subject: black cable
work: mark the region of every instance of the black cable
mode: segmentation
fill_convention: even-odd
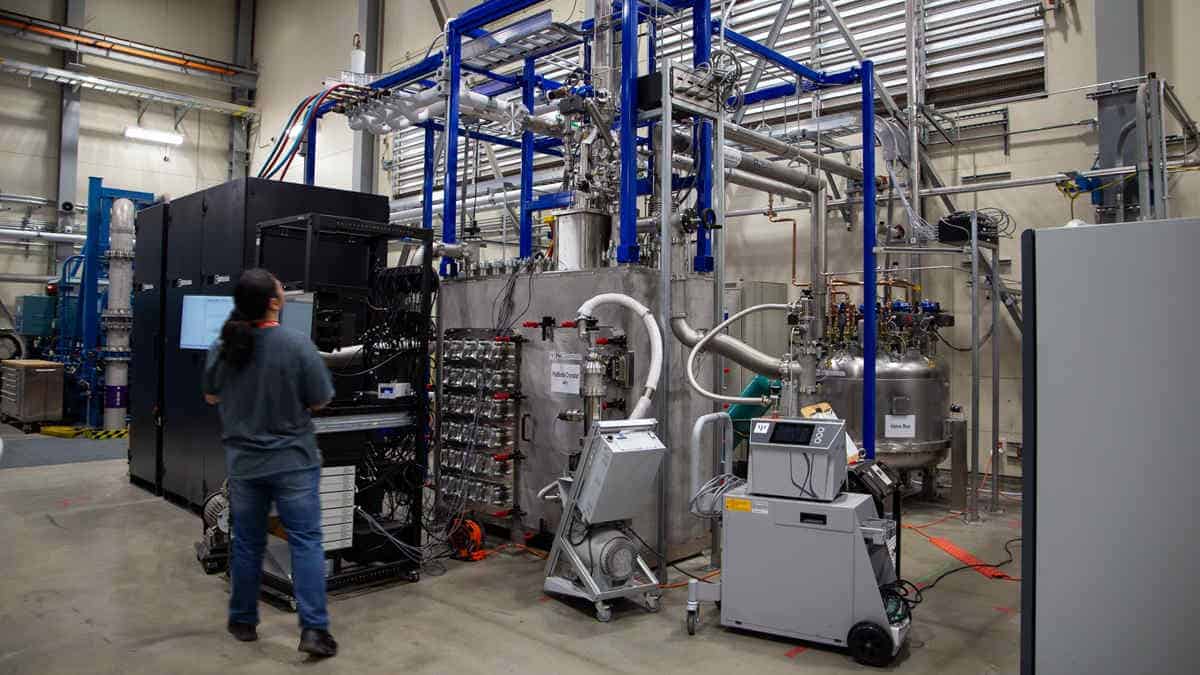
[[[667,558],[660,554],[655,548],[651,546],[643,539],[632,528],[626,527],[621,527],[622,531],[636,538],[642,545],[659,559],[665,562]],[[681,568],[676,563],[665,563],[670,567],[690,578],[705,583],[713,583],[709,580],[692,574]]]
[[[1014,544],[1022,542],[1022,537],[1017,537],[1004,542],[1004,548],[1008,557],[1004,560],[997,563],[979,563],[963,565],[944,572],[927,584],[922,590],[927,591],[931,589],[939,582],[946,577],[950,575],[964,570],[984,567],[999,568],[1012,563],[1015,559],[1015,555],[1010,547]]]

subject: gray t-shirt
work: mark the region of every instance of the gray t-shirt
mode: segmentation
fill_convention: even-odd
[[[222,440],[226,453],[227,473],[231,478],[248,479],[289,471],[319,467],[321,463],[309,407],[329,402],[334,393],[330,374],[315,346],[308,337],[298,332],[277,326],[255,329],[254,356],[240,372],[219,358],[220,340],[215,341],[208,352],[203,382],[203,393],[220,396],[219,410],[222,423]]]

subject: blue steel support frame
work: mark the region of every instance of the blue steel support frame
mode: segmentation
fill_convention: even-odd
[[[533,231],[532,214],[529,209],[533,190],[533,161],[535,137],[532,131],[524,130],[521,139],[519,234],[519,258],[526,259],[533,255]],[[525,59],[522,81],[522,101],[527,110],[532,112],[535,106],[535,59]]]
[[[422,193],[422,227],[429,230],[433,230],[433,195],[436,165],[435,148],[435,129],[430,125],[426,125],[424,136],[423,180]]]
[[[464,31],[476,26],[459,22],[484,4],[470,10],[462,16],[449,22],[446,33],[446,49],[448,64],[449,89],[445,128],[446,174],[444,182],[442,239],[447,244],[457,243],[456,221],[457,209],[456,197],[458,178],[458,144],[460,113],[461,51],[461,38],[460,25]],[[440,270],[441,276],[452,277],[457,276],[458,271],[457,260],[443,256]],[[493,0],[486,4],[495,4]]]
[[[863,394],[863,420],[862,439],[864,454],[867,459],[875,459],[876,417],[876,369],[877,335],[876,301],[877,291],[875,246],[876,242],[875,125],[873,62],[868,60],[861,63],[863,158],[863,213],[864,331],[863,341],[864,359]]]
[[[304,183],[307,185],[315,185],[317,135],[317,119],[306,129],[306,150],[304,166]]]
[[[639,18],[637,0],[622,0],[621,33],[622,39],[620,141],[620,173],[619,222],[620,242],[617,252],[617,263],[627,264],[639,262],[640,254],[637,239],[637,163],[636,142],[637,114],[637,95],[635,83],[638,71],[638,28]]]
[[[696,169],[696,210],[702,223],[697,229],[696,253],[693,262],[694,272],[709,273],[713,271],[712,239],[703,214],[712,207],[713,175],[713,127],[710,121],[702,120],[695,131],[694,146],[695,150],[694,165]],[[693,38],[694,42],[693,67],[708,63],[711,57],[711,0],[695,0],[693,7]]]

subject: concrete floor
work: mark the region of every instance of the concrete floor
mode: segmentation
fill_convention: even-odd
[[[273,673],[277,672],[534,673],[818,673],[869,672],[840,651],[722,629],[709,606],[696,636],[688,638],[683,625],[685,590],[667,591],[660,614],[652,615],[632,607],[618,610],[611,624],[597,624],[585,607],[564,604],[541,594],[542,562],[529,556],[498,555],[479,563],[451,563],[447,575],[334,600],[330,607],[342,654],[329,661],[307,664],[296,650],[295,616],[264,606],[259,643],[239,644],[224,633],[226,582],[202,573],[191,550],[201,526],[193,515],[128,484],[124,460],[0,470],[0,572],[0,673]],[[1012,673],[1018,671],[1019,583],[989,580],[969,569],[942,580],[916,611],[909,645],[891,671],[908,673]],[[953,519],[928,528],[930,534],[949,539],[987,561],[1003,560],[1002,542],[1019,535],[1019,511],[1013,510],[982,525],[967,526]],[[922,538],[909,535],[904,542],[904,576],[920,583],[958,563]],[[944,512],[926,508],[911,512],[909,523],[930,522]],[[1005,570],[1019,576],[1019,562]]]

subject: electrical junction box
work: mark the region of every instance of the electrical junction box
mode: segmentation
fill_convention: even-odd
[[[658,470],[667,450],[655,433],[656,420],[637,420],[605,421],[594,423],[585,454],[585,463],[578,475],[583,475],[583,482],[576,503],[584,521],[590,524],[633,519],[650,507],[655,499]]]
[[[15,326],[16,332],[21,335],[41,337],[48,337],[52,335],[57,306],[56,297],[41,295],[27,295],[18,297],[16,301]]]

